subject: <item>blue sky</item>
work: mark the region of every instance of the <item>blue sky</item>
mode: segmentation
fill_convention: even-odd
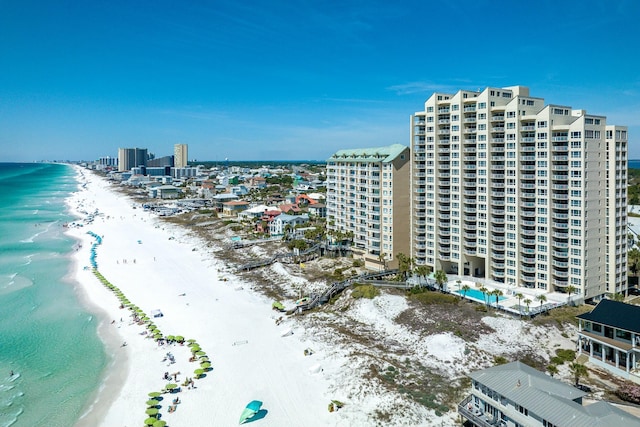
[[[432,92],[518,85],[528,86],[533,96],[608,117],[608,123],[630,126],[630,158],[640,158],[640,55],[640,1],[566,1],[410,1],[219,1],[60,1],[0,0],[0,161],[28,161],[44,159],[90,159],[117,154],[117,147],[144,147],[159,156],[171,154],[175,143],[188,143],[191,160],[323,160],[339,149],[381,146],[396,143],[409,144],[409,115],[424,108],[424,102]]]

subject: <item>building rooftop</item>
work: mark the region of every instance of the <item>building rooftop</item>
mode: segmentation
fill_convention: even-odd
[[[576,388],[566,384],[520,362],[516,361],[503,365],[496,366],[469,374],[472,379],[488,387],[496,392],[540,417],[558,426],[593,427],[640,427],[640,420],[618,408],[605,402],[600,402],[585,406],[579,403],[586,393]]]
[[[401,144],[395,144],[384,147],[340,150],[333,154],[328,161],[341,162],[355,161],[364,162],[391,162],[407,148],[407,147]]]
[[[633,305],[606,299],[602,299],[598,304],[591,312],[579,315],[577,318],[597,323],[604,324],[631,332],[640,333],[640,306]]]

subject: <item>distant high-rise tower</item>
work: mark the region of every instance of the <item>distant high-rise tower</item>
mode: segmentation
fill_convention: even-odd
[[[188,165],[188,144],[174,144],[174,167],[178,168],[182,168]]]
[[[134,167],[143,166],[147,166],[148,153],[148,149],[136,148],[118,148],[118,171],[129,171]]]

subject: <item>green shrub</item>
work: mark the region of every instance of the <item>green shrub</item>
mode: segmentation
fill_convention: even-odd
[[[375,286],[367,284],[361,284],[359,285],[355,285],[353,290],[351,294],[353,298],[365,298],[372,299],[380,294],[380,292]]]
[[[501,356],[494,356],[494,364],[497,365],[503,365],[509,362],[505,357]]]
[[[352,264],[353,267],[356,268],[363,267],[364,265],[364,261],[360,259],[355,259]]]
[[[455,296],[438,292],[429,291],[414,293],[413,294],[411,290],[409,297],[422,303],[427,305],[434,304],[449,304],[456,305],[459,303],[459,299]]]
[[[566,362],[572,362],[575,358],[575,351],[570,349],[556,349],[556,356],[551,359],[552,364],[560,365],[564,364]]]

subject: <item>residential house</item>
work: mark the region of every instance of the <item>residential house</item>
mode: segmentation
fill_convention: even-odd
[[[308,206],[308,211],[311,217],[312,216],[318,218],[326,218],[327,210],[327,208],[325,204],[321,203],[315,203],[317,204],[312,204]]]
[[[216,195],[212,197],[213,202],[213,206],[218,212],[222,212],[224,203],[239,199],[238,198],[238,196],[228,193],[222,193]]]
[[[307,214],[297,215],[290,215],[283,213],[274,218],[274,219],[269,225],[269,231],[272,236],[279,235],[284,235],[288,227],[292,229],[299,225],[305,224],[309,221],[309,217]]]
[[[281,212],[292,215],[296,215],[301,213],[302,212],[300,208],[297,204],[293,204],[289,203],[287,204],[283,204],[279,206],[278,207]]]
[[[228,202],[222,203],[222,215],[229,217],[235,217],[241,212],[247,209],[250,205],[250,203],[246,201],[237,200],[233,200]]]
[[[628,380],[640,383],[640,306],[604,299],[590,312],[577,316],[579,324],[578,337],[578,347],[580,353],[588,355],[590,362]]]
[[[162,185],[154,189],[157,193],[157,197],[163,199],[175,199],[179,198],[181,191],[180,189],[172,185]]]
[[[640,419],[606,402],[601,401],[587,405],[582,405],[582,398],[588,394],[517,361],[473,372],[469,376],[472,380],[472,393],[458,405],[458,413],[467,421],[467,425],[484,427],[640,427]]]

